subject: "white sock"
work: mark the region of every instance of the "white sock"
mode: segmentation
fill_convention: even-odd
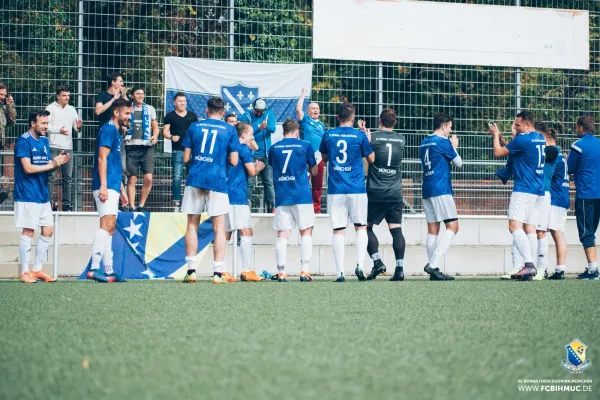
[[[596,271],[597,269],[597,261],[588,264],[588,272],[592,273]]]
[[[432,257],[436,249],[437,245],[438,235],[433,235],[428,233],[426,239],[427,260],[431,260]]]
[[[555,271],[558,272],[563,272],[565,271],[566,265],[557,265]]]
[[[48,250],[50,243],[51,238],[40,235],[37,241],[36,245],[35,258],[33,266],[33,272],[37,272],[41,271],[45,262],[47,262]]]
[[[513,236],[512,251],[511,250],[512,258],[512,264],[514,269],[519,269],[523,268],[524,264],[524,260],[516,244],[516,242]]]
[[[529,241],[523,229],[517,229],[512,234],[514,242],[525,263],[533,263],[531,249],[530,251],[530,246]]]
[[[547,261],[549,245],[547,237],[541,238],[543,239],[538,239],[537,254],[537,269],[543,273],[547,268],[548,260]]]
[[[363,267],[365,256],[367,252],[368,240],[368,235],[366,229],[356,230],[356,241],[355,248],[356,246],[357,264],[358,268],[362,269]]]
[[[371,255],[371,259],[374,261],[380,260],[381,258],[380,254],[378,253],[379,252],[375,253]]]
[[[216,273],[222,273],[223,269],[223,261],[219,262],[213,261],[213,272]]]
[[[332,246],[336,268],[338,275],[344,272],[344,264],[345,240],[345,236],[340,234],[334,234],[333,237]]]
[[[534,264],[537,264],[538,252],[538,242],[537,235],[534,233],[530,233],[532,234],[527,234],[527,238],[529,242],[529,246],[531,254],[532,262],[534,262]]]
[[[403,260],[396,260],[396,267],[403,267]]]
[[[186,262],[188,267],[188,270],[196,270],[197,260],[195,256],[186,256],[185,259]]]
[[[313,242],[311,235],[305,235],[301,237],[301,271],[308,272],[310,273],[310,261],[312,256]]]
[[[276,263],[279,270],[279,267],[285,267],[287,254],[287,239],[283,238],[277,238],[275,251],[276,249]]]
[[[109,236],[108,232],[102,229],[98,229],[94,236],[92,248],[92,259],[91,268],[92,270],[99,269],[103,254],[106,242]]]
[[[103,263],[104,265],[104,269],[106,274],[112,274],[114,273],[113,266],[113,262],[112,241],[113,237],[109,236],[106,241],[104,251],[102,258]]]
[[[452,241],[455,236],[454,232],[450,230],[446,230],[442,237],[439,241],[437,246],[429,262],[431,268],[436,269],[442,257],[450,247]]]
[[[251,264],[253,245],[253,236],[242,236],[240,239],[240,247],[241,259],[242,271],[249,271],[251,268]]]
[[[29,266],[31,251],[31,246],[32,238],[25,235],[21,235],[19,243],[19,257],[21,265],[21,274],[25,273],[25,272],[29,271]]]

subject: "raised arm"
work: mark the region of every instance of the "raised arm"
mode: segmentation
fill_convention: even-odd
[[[303,110],[303,106],[307,89],[303,88],[301,92],[301,96],[300,96],[296,105],[296,113],[298,121],[300,121],[303,119],[305,114]]]
[[[32,164],[30,158],[21,158],[21,164],[26,174],[32,174],[44,172],[51,171],[66,163],[70,158],[69,154],[62,153],[44,165],[36,165]]]

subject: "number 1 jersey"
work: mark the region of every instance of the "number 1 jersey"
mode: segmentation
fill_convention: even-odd
[[[369,165],[367,187],[367,193],[369,198],[369,202],[402,202],[402,178],[401,167],[403,156],[405,143],[404,134],[383,130],[371,133],[371,145],[375,154],[375,159],[374,163]]]
[[[326,132],[323,137],[320,147],[320,153],[328,155],[328,194],[355,194],[366,193],[363,164],[362,159],[373,153],[373,150],[365,133],[350,127],[337,127]]]
[[[186,134],[182,144],[184,148],[191,149],[191,159],[185,185],[222,193],[228,193],[227,180],[227,160],[230,153],[238,151],[239,141],[236,131],[234,127],[222,121],[214,119],[207,119],[191,125]]]
[[[269,150],[268,161],[273,169],[273,178],[275,194],[276,207],[285,205],[308,204],[312,204],[312,196],[308,176],[308,166],[313,167],[316,165],[316,161],[313,149],[309,142],[293,138],[285,138],[272,146]]]

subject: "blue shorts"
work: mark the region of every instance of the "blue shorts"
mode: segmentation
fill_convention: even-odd
[[[600,199],[579,199],[577,198],[575,202],[575,212],[580,241],[584,248],[593,247],[595,246],[595,233],[598,227],[600,219]]]

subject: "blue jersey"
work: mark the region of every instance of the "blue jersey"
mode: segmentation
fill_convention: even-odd
[[[209,118],[191,125],[187,132],[183,141],[184,148],[191,149],[191,164],[188,169],[188,174],[186,180],[186,185],[222,193],[228,193],[227,182],[227,160],[230,153],[237,152],[240,145],[236,129],[223,121]]]
[[[328,194],[351,194],[366,193],[365,179],[362,158],[368,156],[374,152],[365,133],[350,127],[338,127],[327,131],[324,135],[319,148],[320,152],[328,155]]]
[[[92,190],[95,191],[100,189],[101,184],[98,167],[98,157],[100,147],[106,147],[111,150],[107,158],[107,169],[106,174],[107,188],[120,193],[122,178],[121,138],[119,131],[112,121],[109,121],[100,128],[96,141],[92,181]]]
[[[544,175],[543,170],[545,162],[545,152],[546,142],[544,138],[540,133],[534,131],[532,132],[519,134],[505,147],[509,150],[513,160],[513,168],[512,173],[514,182],[513,191],[532,194],[540,196],[544,195]]]
[[[557,164],[557,159],[549,162],[548,157],[545,157],[545,163],[543,168],[544,182],[544,192],[549,192],[550,191],[553,178]],[[552,147],[556,147],[560,154],[560,149],[556,146],[547,146],[546,150],[548,150]]]
[[[567,165],[567,161],[559,148],[559,154],[556,163],[556,167],[553,175],[550,189],[551,197],[551,205],[564,208],[569,209],[570,205],[569,188],[569,178]]]
[[[579,140],[572,144],[570,153],[567,161],[569,174],[574,174],[574,181],[576,189],[576,198],[581,199],[600,199],[600,139],[596,138],[592,133],[585,133]]]
[[[302,138],[310,143],[313,149],[318,150],[324,134],[325,132],[325,126],[322,122],[318,120],[314,120],[305,113],[304,116],[300,122],[301,136]]]
[[[453,195],[450,162],[459,156],[449,139],[435,134],[431,134],[422,141],[419,149],[419,153],[423,171],[422,195],[423,199],[445,195]]]
[[[15,201],[22,202],[45,203],[49,202],[48,182],[49,172],[45,172],[26,174],[22,164],[21,159],[28,158],[32,165],[40,166],[49,164],[51,154],[49,141],[47,137],[41,135],[38,140],[32,136],[30,132],[26,132],[17,139],[14,150],[14,157],[15,165],[14,174],[15,180],[13,197]]]
[[[313,149],[309,142],[293,138],[285,138],[275,144],[270,148],[268,160],[273,169],[273,177],[275,194],[276,206],[303,204],[312,204],[312,197],[308,175],[308,166],[314,167],[316,163]]]
[[[239,159],[238,164],[235,166],[227,165],[228,175],[227,181],[229,201],[231,205],[248,205],[247,189],[248,183],[248,172],[245,166],[245,164],[254,162],[250,148],[244,144],[240,144],[238,149]]]

